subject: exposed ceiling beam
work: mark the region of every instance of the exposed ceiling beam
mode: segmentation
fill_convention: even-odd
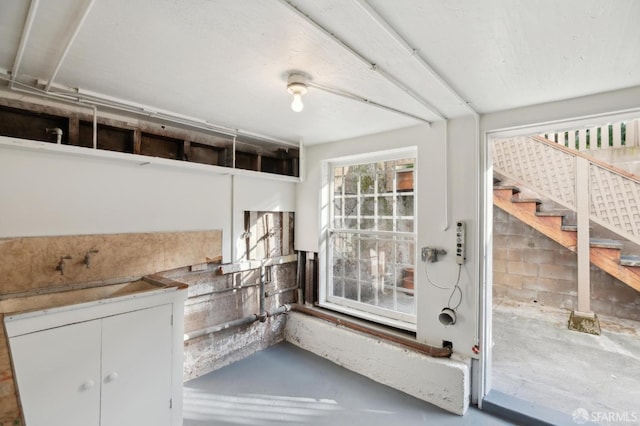
[[[10,82],[10,87],[13,87],[14,82],[17,78],[23,57],[37,11],[39,4],[39,0],[31,0],[31,1],[19,44],[11,73]]]
[[[364,0],[354,0],[355,3],[404,50],[426,70],[431,77],[435,80],[474,115],[478,115],[478,112],[471,106],[469,102],[462,97],[445,79],[440,76],[420,54],[418,50],[410,45],[395,29],[385,18]]]
[[[438,109],[429,102],[400,81],[394,76],[375,63],[373,63],[333,33],[324,27],[307,14],[302,11],[290,1],[286,0],[278,0],[285,6],[322,33],[351,54],[366,66],[368,69],[377,73],[398,88],[413,98],[429,110],[439,118],[445,120],[446,118]]]
[[[89,0],[82,14],[79,19],[75,25],[71,34],[57,62],[54,70],[48,81],[45,91],[48,92],[58,73],[69,51],[85,21],[92,7],[96,0]]]

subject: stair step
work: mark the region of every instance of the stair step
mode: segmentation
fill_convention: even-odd
[[[577,225],[573,224],[575,225],[563,225],[561,226],[561,230],[571,232],[577,232],[578,228]]]
[[[620,264],[624,266],[627,266],[640,267],[640,256],[632,255],[622,255],[620,259]]]
[[[594,239],[590,239],[590,246],[593,247],[601,248],[618,249],[622,249],[623,245],[619,241],[610,239],[602,239],[592,238]]]
[[[554,217],[559,216],[563,217],[567,215],[569,213],[565,210],[557,210],[555,211],[540,211],[536,212],[537,217],[538,216],[547,216]]]
[[[494,190],[511,190],[513,193],[514,194],[520,193],[520,189],[518,187],[511,185],[498,185],[494,184]]]
[[[535,203],[538,205],[542,204],[542,200],[533,198],[519,198],[515,197],[511,199],[511,202],[516,203]]]

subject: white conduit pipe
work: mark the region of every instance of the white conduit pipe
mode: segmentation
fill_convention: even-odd
[[[434,79],[439,83],[454,97],[473,114],[476,115],[477,113],[451,86],[451,85],[442,78],[429,64],[420,54],[418,50],[409,45],[405,39],[374,9],[364,0],[353,0],[381,29],[382,29],[400,46],[426,70],[430,75]]]
[[[204,120],[181,115],[175,115],[170,112],[159,112],[151,111],[147,108],[128,104],[124,101],[115,101],[102,99],[94,96],[87,96],[80,93],[51,91],[47,92],[37,87],[15,81],[15,84],[25,87],[27,89],[19,89],[15,87],[11,87],[12,90],[17,91],[35,96],[57,100],[77,105],[81,103],[116,109],[116,110],[151,117],[160,118],[169,122],[186,125],[190,127],[232,137],[239,136],[245,136],[257,139],[261,141],[270,142],[295,147],[299,147],[298,143],[284,140],[261,134],[240,129],[234,129],[214,124]],[[0,76],[0,79],[9,81],[11,80]]]
[[[30,4],[29,9],[19,44],[11,73],[10,82],[10,88],[13,89],[14,82],[17,78],[23,57],[33,24],[39,4],[39,0],[32,0]]]
[[[50,78],[49,78],[47,86],[45,87],[45,91],[48,92],[67,55],[70,49],[85,21],[92,7],[96,0],[89,0],[89,1],[78,22],[77,22],[73,32],[68,40],[62,53]]]
[[[285,0],[280,0],[281,3],[298,16],[305,20],[322,33],[350,53],[361,62],[367,66],[370,70],[376,72],[388,81],[413,98],[428,109],[440,119],[446,119],[434,106],[403,84],[396,78],[381,68],[376,64],[371,62],[358,52],[320,24],[289,1]]]
[[[237,327],[243,325],[250,324],[259,320],[259,314],[252,314],[252,315],[205,328],[184,334],[184,341],[187,342],[196,338],[231,328]],[[292,311],[291,310],[291,305],[286,304],[270,311],[266,311],[266,318],[272,317]]]
[[[403,115],[419,121],[424,122],[431,126],[431,121],[415,115],[399,110],[395,108],[384,105],[363,97],[339,89],[335,89],[312,82],[307,82],[306,85],[313,88],[329,93],[357,101],[380,108],[389,111]]]
[[[93,107],[93,149],[97,149],[97,108],[94,104]]]
[[[478,112],[443,78],[436,72],[424,58],[420,55],[418,50],[412,47],[379,13],[368,4],[366,0],[353,0],[357,5],[404,50],[426,70],[433,79],[434,79],[465,107],[473,115],[474,119],[475,130],[474,135],[476,145],[476,164],[480,165],[479,155],[480,133],[480,117]],[[448,123],[445,123],[445,203],[445,225],[444,230],[449,229],[449,215],[448,210],[449,205],[448,146]],[[475,302],[476,318],[478,318],[479,312],[479,297],[478,292],[474,292],[475,296]],[[476,194],[482,194],[482,179],[480,179]],[[477,210],[476,223],[479,224],[481,219],[479,205]],[[474,340],[477,344],[479,337],[479,332],[476,327]],[[479,276],[479,261],[476,266],[476,276]],[[481,246],[478,244],[478,254]]]

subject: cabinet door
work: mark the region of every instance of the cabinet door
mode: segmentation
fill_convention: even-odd
[[[171,393],[172,345],[171,304],[132,312],[103,319],[102,385],[101,426],[123,426],[127,425],[146,426],[170,426],[171,420],[170,398]]]
[[[100,419],[100,378],[101,320],[95,320],[14,337],[10,339],[10,346],[14,364],[18,389],[26,423],[30,426],[98,426]]]

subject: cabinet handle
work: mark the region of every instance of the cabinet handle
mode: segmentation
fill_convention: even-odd
[[[111,372],[113,373],[108,374],[105,379],[105,383],[106,381],[107,383],[115,381],[118,377],[118,373],[116,372]]]
[[[82,384],[80,388],[81,391],[85,391],[91,389],[95,384],[94,380],[90,379],[89,379]]]

